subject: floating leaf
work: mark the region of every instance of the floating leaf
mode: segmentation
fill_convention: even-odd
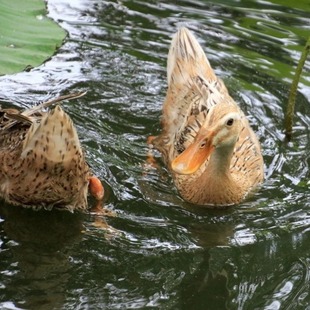
[[[1,13],[0,26],[0,75],[16,73],[23,70],[37,66],[53,55],[55,51],[62,43],[66,35],[64,30],[47,16],[47,12],[44,0],[29,0],[25,1],[15,0],[0,0],[0,9]]]

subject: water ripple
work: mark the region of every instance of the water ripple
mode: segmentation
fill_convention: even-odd
[[[181,308],[209,309],[211,304],[215,310],[229,307],[233,309],[304,309],[309,303],[309,263],[308,250],[310,225],[309,202],[309,172],[310,80],[308,75],[310,63],[306,63],[298,90],[293,142],[285,143],[283,132],[283,120],[290,84],[304,44],[310,30],[309,15],[305,2],[257,1],[253,4],[248,1],[131,1],[56,0],[48,2],[49,15],[69,33],[63,45],[50,60],[29,72],[0,77],[1,96],[6,102],[23,107],[59,94],[87,89],[87,95],[75,102],[63,103],[76,125],[89,162],[96,174],[104,180],[107,193],[106,205],[119,215],[115,218],[104,219],[95,215],[83,215],[78,218],[68,218],[54,213],[45,219],[42,214],[20,213],[15,209],[2,210],[0,221],[0,252],[4,279],[0,281],[0,287],[8,297],[2,306],[43,309],[40,305],[48,304],[53,308],[73,309],[90,307],[111,309],[149,307],[171,309]],[[195,32],[217,74],[224,80],[232,95],[246,113],[261,142],[265,163],[265,181],[259,191],[238,207],[227,210],[210,210],[188,204],[180,198],[166,169],[161,162],[159,154],[155,153],[158,169],[146,166],[147,147],[146,138],[159,132],[160,116],[166,89],[166,58],[172,35],[179,25],[186,25]],[[48,225],[37,225],[48,220],[57,228],[52,234],[46,232]],[[41,297],[35,299],[29,292],[29,287],[36,290]],[[55,294],[50,299],[46,297],[51,291]],[[34,282],[33,271],[37,276]]]

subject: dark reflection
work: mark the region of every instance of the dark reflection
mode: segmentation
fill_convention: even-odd
[[[198,219],[185,226],[191,235],[204,250],[203,258],[202,262],[198,265],[194,273],[186,277],[181,286],[181,299],[180,306],[184,309],[202,309],[207,310],[220,309],[227,310],[227,303],[230,293],[227,285],[230,274],[226,267],[227,262],[231,256],[231,251],[230,247],[231,241],[234,237],[234,233],[237,225],[231,221],[231,216],[234,212],[234,208],[223,210],[217,210],[202,208],[194,205],[186,204],[186,209],[190,211]]]
[[[82,224],[82,219],[81,215],[60,211],[39,211],[37,212],[17,207],[2,204],[0,207],[0,216],[3,221],[1,224],[1,233],[0,240],[2,241],[0,253],[1,261],[1,269],[4,275],[0,281],[2,286],[5,287],[6,295],[2,300],[14,302],[15,305],[24,309],[57,309],[61,307],[66,297],[66,287],[68,279],[70,276],[70,247],[74,244],[79,242],[81,238]]]
[[[287,231],[277,237],[271,238],[258,238],[265,241],[246,245],[241,247],[237,245],[232,247],[219,246],[206,249],[201,263],[196,267],[194,272],[186,276],[180,286],[181,301],[180,308],[185,309],[289,309],[307,309],[310,301],[309,287],[310,273],[310,260],[308,248],[310,234],[306,231],[292,232]]]
[[[195,223],[191,225],[188,229],[193,237],[197,240],[197,244],[205,248],[209,248],[213,246],[228,246],[231,240],[234,236],[234,232],[235,226],[233,223],[222,223]]]
[[[209,310],[218,309],[227,309],[227,300],[229,296],[229,291],[227,285],[228,279],[228,275],[224,265],[228,258],[221,250],[214,249],[205,253],[203,262],[199,266],[194,274],[183,282],[181,286],[181,300],[180,305],[182,309],[190,309],[194,310],[199,309]]]

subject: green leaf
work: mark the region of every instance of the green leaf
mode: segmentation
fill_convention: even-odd
[[[0,0],[0,64],[0,75],[16,73],[30,67],[34,67],[40,65],[47,59],[52,56],[55,51],[62,43],[66,35],[65,31],[53,21],[47,17],[47,12],[44,0],[28,0],[24,1],[16,0]]]

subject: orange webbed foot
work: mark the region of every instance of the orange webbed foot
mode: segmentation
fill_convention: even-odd
[[[104,188],[101,182],[97,177],[93,176],[89,178],[89,190],[91,195],[98,201],[102,201],[102,200],[104,196]]]
[[[146,175],[149,169],[150,171],[151,167],[152,169],[156,169],[159,167],[157,162],[154,156],[153,147],[153,141],[158,137],[156,136],[149,136],[147,139],[147,143],[149,147],[149,149],[146,156],[146,161],[143,166],[144,170],[143,174]]]
[[[92,196],[96,199],[96,205],[92,208],[91,212],[101,213],[101,211],[105,208],[103,208],[104,188],[101,181],[100,181],[97,177],[93,176],[89,178],[89,191]]]
[[[147,144],[150,145],[152,144],[155,138],[157,138],[157,136],[149,136],[147,139]]]
[[[97,178],[97,177],[93,176],[89,178],[89,191],[92,196],[96,199],[96,204],[91,210],[91,212],[93,212],[99,215],[114,217],[116,216],[115,212],[106,209],[103,205],[104,192],[104,188],[101,181]]]

